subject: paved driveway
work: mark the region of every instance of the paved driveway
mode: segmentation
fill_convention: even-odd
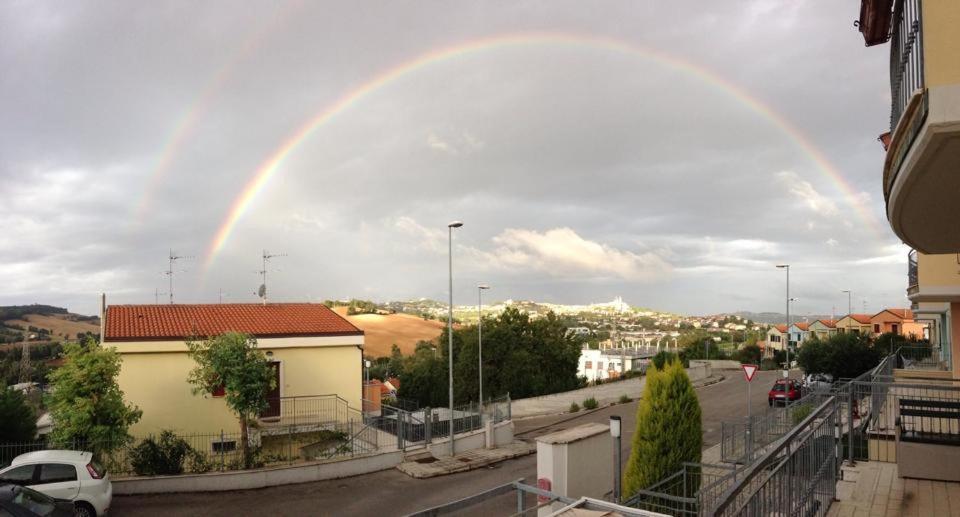
[[[536,456],[531,455],[499,463],[491,467],[447,476],[421,480],[411,478],[395,469],[350,478],[235,492],[175,494],[114,497],[111,516],[169,516],[192,515],[218,516],[253,515],[361,515],[380,516],[401,515],[472,495],[487,489],[521,478],[533,484],[536,476]],[[703,411],[704,447],[720,442],[720,421],[746,416],[746,385],[740,372],[724,372],[726,380],[698,390]],[[623,451],[625,461],[629,454],[632,430],[635,426],[636,401],[577,415],[559,415],[526,419],[517,422],[517,434],[519,439],[532,439],[539,435],[588,422],[608,422],[611,415],[620,415],[623,419],[624,432]],[[516,498],[512,494],[490,501],[485,505],[460,513],[464,515],[508,515],[515,512]],[[759,372],[754,381],[752,403],[756,415],[767,409],[766,392],[780,372]],[[527,504],[534,504],[532,497]]]

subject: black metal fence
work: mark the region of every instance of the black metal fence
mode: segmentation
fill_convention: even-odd
[[[922,29],[921,0],[896,0],[892,21],[892,30],[889,71],[890,75],[891,100],[890,131],[894,131],[906,107],[916,90],[924,88],[924,60],[922,44]]]
[[[459,434],[481,429],[488,420],[495,424],[511,419],[511,401],[508,395],[498,398],[489,400],[482,405],[473,402],[455,407],[452,415],[448,408],[422,408],[412,411],[388,405],[382,405],[380,416],[367,416],[367,421],[372,427],[395,436],[397,441],[397,448],[403,450],[409,447],[431,443],[432,439],[448,437],[450,433],[450,420],[453,416],[454,433]]]

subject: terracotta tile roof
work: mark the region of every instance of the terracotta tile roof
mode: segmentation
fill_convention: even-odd
[[[784,324],[779,324],[774,326],[774,328],[780,332],[782,333],[786,333],[787,331],[787,326]]]
[[[363,335],[362,331],[324,305],[306,303],[238,304],[113,305],[107,308],[104,341],[128,341],[172,339],[177,340],[193,337],[208,337],[231,331],[243,332],[258,337],[327,336],[336,335]]]
[[[901,319],[902,320],[913,320],[914,318],[912,310],[904,308],[889,308],[879,312],[874,317],[878,316],[884,312],[888,312]]]
[[[791,325],[795,326],[802,331],[806,331],[809,330],[809,323],[803,322],[796,322]]]
[[[871,316],[866,314],[850,314],[845,316],[844,315],[844,319],[848,317],[862,324],[869,324],[871,321]]]
[[[829,328],[835,328],[836,326],[837,320],[831,319],[821,319],[816,321],[819,322],[825,326]]]

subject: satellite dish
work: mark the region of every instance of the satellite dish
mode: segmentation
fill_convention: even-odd
[[[266,295],[266,288],[265,284],[261,284],[258,289],[257,293],[260,298],[264,298]]]

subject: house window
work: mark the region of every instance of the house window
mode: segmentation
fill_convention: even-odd
[[[603,370],[603,363],[602,361],[598,361],[598,364],[597,369],[599,370]]]
[[[880,332],[880,325],[878,324],[874,324],[874,332],[879,334]]]
[[[216,453],[227,452],[231,452],[237,450],[237,442],[233,440],[229,441],[220,441],[212,442],[212,451]]]
[[[211,392],[211,396],[215,398],[225,397],[225,386],[221,384],[221,385],[217,387]]]
[[[899,334],[899,329],[897,324],[892,324],[892,332],[895,334]]]
[[[586,361],[585,364],[585,369],[592,369],[592,361]]]

